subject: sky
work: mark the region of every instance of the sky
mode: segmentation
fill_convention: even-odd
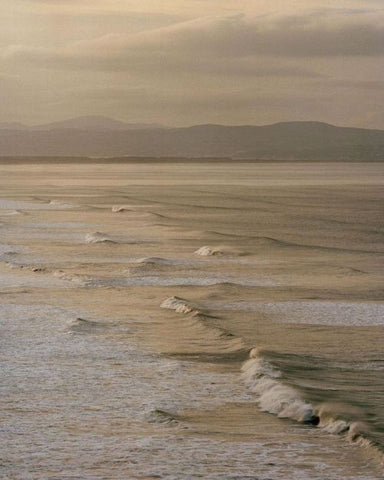
[[[322,121],[338,125],[384,129],[384,0],[36,0],[0,0],[0,122],[44,123],[84,115],[102,115],[129,122],[154,123],[172,126],[212,123],[232,125],[249,124],[259,125],[285,121]]]

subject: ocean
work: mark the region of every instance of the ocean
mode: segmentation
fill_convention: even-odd
[[[181,163],[0,165],[0,336],[2,370],[0,478],[17,480],[64,479],[94,480],[121,479],[252,479],[377,480],[384,475],[384,300],[383,277],[384,243],[384,165],[379,163]]]

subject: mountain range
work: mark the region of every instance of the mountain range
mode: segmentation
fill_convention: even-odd
[[[40,130],[45,131],[63,129],[92,130],[102,131],[105,130],[124,130],[154,128],[158,128],[162,125],[151,123],[152,124],[140,123],[127,123],[103,116],[81,116],[65,120],[31,126],[16,122],[6,122],[0,123],[0,130],[14,130],[33,131]]]
[[[154,124],[126,123],[100,116],[89,116],[30,127],[17,123],[0,123],[0,156],[48,156],[123,157],[127,156],[142,157],[228,157],[236,159],[324,161],[384,161],[384,131],[335,126],[319,122],[285,122],[262,126],[229,126],[208,124],[188,127],[170,128]]]

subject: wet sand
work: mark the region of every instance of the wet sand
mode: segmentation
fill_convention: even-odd
[[[221,478],[382,479],[384,360],[382,354],[384,325],[383,270],[384,248],[383,200],[384,166],[380,164],[257,164],[243,163],[207,164],[183,162],[178,164],[50,165],[0,165],[0,291],[6,389],[3,406],[6,441],[3,478]]]

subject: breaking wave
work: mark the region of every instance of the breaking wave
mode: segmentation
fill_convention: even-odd
[[[49,201],[49,205],[54,207],[65,208],[74,208],[74,206],[75,205],[71,204],[58,200],[54,199]]]
[[[258,395],[258,402],[261,410],[274,414],[282,418],[290,418],[303,423],[315,423],[315,416],[313,407],[302,399],[300,393],[293,388],[282,383],[280,379],[283,374],[259,354],[258,348],[253,348],[250,353],[250,358],[242,367],[242,378],[246,384],[252,391]]]
[[[179,426],[180,422],[174,415],[164,410],[159,409],[155,409],[150,411],[150,412],[146,414],[146,419],[148,423],[160,424],[164,426],[164,425],[172,427],[177,426]]]
[[[112,212],[115,213],[122,213],[128,211],[132,211],[132,209],[128,207],[122,206],[113,206],[112,208]]]
[[[182,313],[187,314],[192,312],[197,313],[201,313],[201,309],[194,304],[177,296],[173,296],[168,298],[161,303],[160,307],[162,308],[174,310],[178,313]]]
[[[166,299],[161,303],[160,307],[166,309],[172,310],[179,314],[183,314],[183,321],[178,323],[178,327],[181,327],[179,339],[176,333],[175,341],[187,342],[190,337],[190,347],[196,355],[203,353],[224,354],[237,354],[245,351],[245,345],[242,339],[235,336],[223,328],[213,323],[218,318],[211,315],[201,307],[195,303],[179,297],[174,296]]]
[[[194,252],[197,255],[203,256],[236,255],[242,255],[242,252],[232,247],[224,246],[217,246],[213,247],[207,246],[202,246]]]
[[[117,242],[111,239],[107,234],[100,232],[93,232],[95,233],[90,233],[86,234],[85,238],[85,242],[89,244],[102,243],[117,243]]]
[[[97,333],[105,328],[105,326],[99,322],[92,321],[84,319],[80,317],[73,320],[66,326],[65,330],[69,333],[83,335],[88,334],[92,334]]]
[[[315,426],[330,434],[342,435],[346,440],[355,443],[367,449],[384,464],[384,446],[371,427],[365,420],[361,410],[346,404],[328,403],[314,404],[306,401],[305,396],[299,389],[284,381],[284,374],[270,362],[258,348],[253,348],[249,354],[249,358],[242,366],[242,380],[250,390],[256,394],[259,407],[262,411],[276,415],[280,418],[288,418],[295,421]]]

